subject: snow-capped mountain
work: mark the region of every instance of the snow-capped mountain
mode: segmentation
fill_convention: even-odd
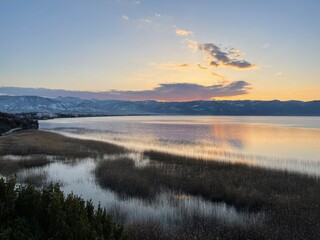
[[[109,100],[98,100],[94,99],[88,100],[72,97],[45,98],[36,96],[0,96],[0,112],[13,113],[32,113],[55,114],[92,115],[153,115],[278,115],[320,115],[320,101],[303,102],[299,101],[234,101],[204,101],[182,102],[168,102],[146,101],[131,101]]]

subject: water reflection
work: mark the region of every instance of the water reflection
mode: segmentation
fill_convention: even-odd
[[[170,192],[159,192],[159,194],[152,202],[137,198],[124,198],[120,197],[114,192],[107,189],[102,189],[97,183],[92,173],[96,166],[97,160],[88,158],[72,162],[74,164],[69,164],[66,162],[55,162],[42,168],[36,168],[24,170],[19,173],[18,179],[22,180],[32,176],[39,176],[45,174],[46,178],[46,182],[59,182],[63,191],[68,194],[72,192],[81,196],[85,199],[92,199],[95,204],[100,204],[113,214],[116,220],[125,224],[129,224],[141,221],[148,221],[157,222],[164,228],[173,228],[182,223],[185,218],[189,218],[196,214],[202,218],[207,219],[213,218],[227,224],[246,226],[250,225],[263,224],[266,215],[262,212],[256,213],[239,212],[235,208],[224,203],[213,203],[198,197]],[[138,161],[140,155],[126,155],[136,161]],[[105,156],[106,158],[111,159],[116,156]]]
[[[138,152],[149,150],[165,151],[170,153],[213,160],[244,163],[264,167],[286,170],[320,176],[320,117],[314,117],[163,117],[159,116],[153,117],[112,117],[65,119],[57,119],[40,122],[40,128],[54,130],[65,135],[78,138],[99,140],[121,145]]]
[[[229,125],[223,124],[218,122],[218,123],[210,125],[210,129],[212,141],[214,144],[228,148],[240,149],[240,150],[245,148],[245,140],[242,125],[238,124],[227,124]]]

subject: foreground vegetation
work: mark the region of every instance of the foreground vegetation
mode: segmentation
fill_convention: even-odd
[[[16,132],[12,134],[0,137],[0,156],[7,155],[33,156],[38,155],[45,155],[58,156],[62,158],[72,158],[99,157],[105,154],[118,154],[127,152],[124,148],[110,144],[91,140],[81,140],[72,138],[68,138],[58,134],[43,131],[27,130],[26,131]]]
[[[0,239],[76,239],[109,239],[120,240],[130,239],[124,231],[123,227],[118,225],[113,222],[111,216],[107,215],[106,211],[99,206],[96,210],[91,201],[86,201],[75,195],[69,194],[66,198],[58,185],[50,185],[40,190],[32,186],[20,187],[16,188],[16,182],[14,178],[7,179],[9,180],[0,179]]]
[[[53,161],[75,160],[91,157],[97,160],[97,165],[94,173],[97,181],[103,188],[111,189],[124,198],[129,197],[139,198],[151,203],[161,191],[174,192],[183,195],[199,196],[214,203],[222,202],[237,209],[240,213],[265,213],[264,221],[257,224],[228,224],[213,217],[206,217],[197,213],[190,215],[185,215],[180,224],[166,230],[158,222],[142,221],[126,224],[123,228],[135,239],[285,239],[320,239],[320,180],[309,176],[248,166],[241,164],[232,164],[210,161],[205,161],[158,152],[150,151],[142,153],[151,161],[145,166],[136,166],[132,159],[123,155],[129,151],[114,145],[101,142],[68,138],[54,133],[28,130],[0,137],[0,174],[7,175],[26,169],[45,166]],[[57,186],[50,186],[42,190],[38,190],[31,186],[14,190],[12,180],[6,182],[2,180],[1,186],[8,190],[8,183],[11,189],[6,196],[15,195],[13,214],[8,214],[2,209],[12,209],[10,203],[7,207],[2,199],[0,203],[1,227],[2,240],[9,236],[13,239],[18,232],[21,240],[25,236],[30,239],[36,238],[37,234],[47,234],[51,226],[58,227],[69,234],[66,239],[70,239],[78,233],[69,233],[69,224],[79,224],[85,228],[73,239],[90,239],[92,232],[97,231],[97,239],[101,238],[101,230],[95,230],[97,226],[91,226],[95,221],[97,225],[100,220],[86,220],[89,215],[86,212],[89,205],[92,209],[92,203],[86,202],[75,195],[70,195],[61,200],[60,213],[55,215],[43,215],[54,222],[46,225],[46,229],[37,231],[34,229],[42,229],[43,214],[52,214],[51,210],[45,213],[41,202],[44,195],[49,194],[51,199],[62,198],[62,193]],[[78,220],[74,223],[67,217],[77,213],[84,217],[83,221]],[[29,177],[33,181],[46,177],[36,175]],[[18,155],[19,159],[11,160],[5,155]],[[105,155],[113,155],[112,160],[103,160]],[[116,233],[122,228],[112,223]],[[93,214],[104,213],[103,209],[99,208]],[[21,210],[29,212],[22,215],[16,215]],[[79,206],[79,210],[73,210],[75,205]],[[9,197],[5,201],[12,202]],[[59,239],[56,235],[52,239]],[[116,235],[113,231],[110,236]]]
[[[21,129],[38,129],[38,123],[37,121],[27,117],[19,117],[11,114],[3,113],[0,112],[0,135],[5,133],[11,130],[12,129],[20,128]]]
[[[110,215],[107,215],[106,210],[99,206],[95,210],[92,201],[86,201],[79,197],[72,194],[65,196],[58,185],[50,185],[42,189],[35,188],[34,184],[40,186],[46,178],[41,172],[40,174],[28,175],[26,179],[18,179],[20,181],[33,183],[25,187],[15,188],[16,184],[16,178],[8,178],[8,180],[0,179],[0,239],[118,239],[130,239],[121,226],[114,223]],[[85,141],[67,138],[57,134],[32,130],[27,130],[0,137],[0,174],[4,176],[9,176],[22,170],[37,167],[42,167],[51,163],[53,161],[47,156],[51,156],[58,161],[63,161],[67,159],[75,160],[90,157],[98,158],[106,154],[113,154],[126,152],[123,148],[94,141]],[[18,157],[18,159],[12,159],[7,155],[13,155]]]
[[[133,161],[125,158],[99,162],[95,172],[98,181],[103,187],[112,189],[123,196],[138,197],[151,200],[161,191],[171,191],[202,197],[213,202],[223,202],[235,207],[240,211],[249,213],[260,212],[266,213],[266,219],[262,226],[248,227],[244,229],[233,226],[227,226],[211,219],[201,220],[202,228],[206,228],[206,233],[212,233],[211,237],[221,237],[220,232],[229,231],[222,239],[233,239],[237,236],[242,235],[244,239],[320,239],[320,181],[311,177],[280,171],[269,170],[238,164],[232,164],[206,161],[157,152],[145,152],[144,154],[152,160],[147,167],[136,167]],[[191,221],[195,224],[200,221],[198,216],[196,221]]]
[[[9,176],[22,170],[31,169],[37,167],[43,167],[55,161],[75,161],[90,157],[96,159],[102,158],[105,154],[109,155],[118,154],[122,154],[128,152],[124,148],[101,142],[89,140],[83,140],[68,138],[61,135],[50,132],[31,130],[25,130],[23,131],[18,131],[11,134],[0,137],[0,175],[5,176]],[[30,183],[39,186],[45,182],[46,176],[40,173],[40,174],[34,174],[23,179],[18,178],[19,181],[23,180],[24,183]]]

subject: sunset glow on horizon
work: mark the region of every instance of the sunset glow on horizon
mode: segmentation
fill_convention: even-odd
[[[19,87],[21,94],[27,95],[31,92],[30,88],[43,88],[47,91],[64,90],[72,96],[122,100],[190,101],[197,100],[297,100],[308,101],[320,99],[320,27],[320,2],[315,0],[305,1],[288,0],[276,1],[211,1],[207,0],[163,1],[108,0],[102,1],[42,1],[38,0],[24,1],[13,1],[5,0],[0,2],[0,94],[14,94],[5,87]]]

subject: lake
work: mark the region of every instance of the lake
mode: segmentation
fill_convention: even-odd
[[[50,164],[40,167],[22,169],[17,175],[19,181],[24,183],[26,178],[43,179],[42,183],[59,182],[63,191],[67,194],[72,192],[106,208],[117,221],[126,225],[139,226],[147,232],[155,232],[155,229],[150,227],[158,226],[171,236],[190,230],[191,237],[209,235],[213,225],[220,224],[228,229],[233,227],[242,231],[266,228],[268,233],[275,225],[282,229],[278,222],[272,225],[272,213],[263,208],[250,209],[250,199],[261,199],[259,194],[263,194],[268,201],[287,201],[292,198],[296,201],[295,194],[289,194],[293,188],[290,183],[305,191],[314,187],[320,174],[320,117],[250,117],[216,116],[119,116],[111,117],[65,118],[40,121],[40,129],[54,132],[74,138],[95,140],[120,145],[130,150],[119,154],[107,154],[94,158],[83,158],[58,160],[53,156],[46,156],[51,160]],[[145,153],[151,150],[166,154],[172,154],[190,158],[191,163],[171,162],[176,157],[162,161],[155,160]],[[238,165],[234,168],[229,168],[224,164],[210,167],[211,161],[239,163],[260,168],[250,168]],[[223,189],[219,189],[222,184],[231,195],[211,201],[210,194],[220,191],[229,194]],[[26,157],[17,155],[6,155],[3,159],[19,160]],[[248,205],[239,208],[238,198]],[[280,170],[285,172],[271,171],[265,172],[263,168]],[[130,190],[131,186],[139,188],[136,192]],[[269,194],[280,186],[281,191]],[[215,187],[215,191],[210,190],[206,184]],[[193,179],[184,185],[179,182],[182,178],[183,182]],[[291,207],[283,211],[291,214]],[[101,177],[112,176],[104,181]],[[128,191],[124,195],[121,187]],[[113,181],[113,191],[109,181]],[[296,174],[286,175],[288,171]],[[234,178],[243,183],[234,182]],[[193,162],[203,160],[200,164]],[[151,195],[143,196],[149,191]],[[242,194],[248,192],[243,199]],[[300,179],[303,174],[308,176]],[[153,179],[157,179],[156,185]],[[158,187],[159,182],[163,185]]]
[[[72,118],[40,121],[40,129],[47,130],[52,130],[67,136],[85,139],[92,139],[117,144],[138,152],[146,150],[156,150],[181,155],[210,160],[240,163],[268,168],[286,170],[316,176],[320,176],[320,117],[283,117],[211,116],[120,116],[114,117]]]

